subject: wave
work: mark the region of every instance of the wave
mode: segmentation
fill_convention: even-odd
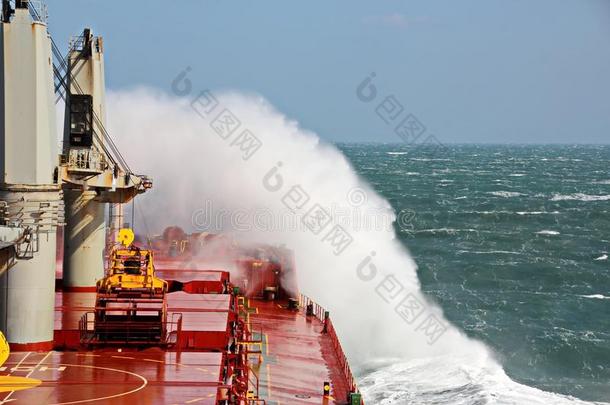
[[[367,402],[379,405],[452,405],[490,404],[501,405],[568,405],[605,404],[600,402],[587,402],[568,396],[546,392],[539,389],[520,384],[510,379],[501,367],[485,359],[481,359],[474,363],[458,356],[450,356],[413,360],[384,367],[362,378],[360,382],[360,388]]]
[[[163,193],[144,194],[139,203],[140,209],[150,220],[143,224],[152,233],[159,232],[168,224],[178,225],[189,231],[202,230],[193,217],[204,201],[211,201],[219,212],[247,212],[254,207],[264,207],[279,215],[285,212],[286,204],[282,196],[298,184],[308,197],[309,205],[347,207],[346,195],[355,188],[366,189],[367,197],[363,207],[391,211],[391,205],[359,178],[346,158],[338,151],[278,112],[262,98],[230,93],[218,95],[219,102],[239,118],[264,146],[248,159],[235,144],[237,133],[229,142],[195,112],[190,101],[146,90],[109,94],[109,128],[113,133],[125,135],[117,139],[118,147],[130,152],[126,157],[134,166],[155,178],[155,188]],[[338,254],[315,233],[294,231],[282,228],[276,231],[244,233],[225,225],[225,231],[257,243],[281,244],[298,248],[299,287],[330,309],[345,350],[355,367],[364,360],[394,356],[401,358],[395,366],[374,371],[362,379],[365,395],[373,403],[390,404],[382,396],[391,394],[399,399],[393,403],[436,404],[482,403],[477,398],[493,400],[496,395],[508,395],[506,387],[519,386],[506,376],[498,363],[487,354],[489,349],[479,341],[471,339],[445,319],[441,309],[421,293],[415,262],[399,242],[392,230],[369,230],[345,229],[354,239],[338,261]],[[430,336],[412,325],[377,291],[390,276],[404,287],[403,295],[395,300],[412,297],[423,306],[425,319],[434,320],[446,328],[433,344],[429,344]],[[376,269],[376,280],[363,280],[358,271],[365,266]],[[523,392],[533,392],[549,400],[538,403],[554,404],[553,399],[562,397],[523,387]],[[441,228],[422,232],[478,232],[473,229]],[[431,363],[408,359],[422,356],[442,359]],[[454,365],[448,355],[461,354]],[[145,152],[139,146],[144,143],[150,143]],[[353,322],[353,313],[358,313],[359,322]],[[525,400],[516,403],[531,404],[537,403]],[[271,178],[275,183],[264,183]]]
[[[460,250],[456,252],[459,254],[509,254],[520,255],[524,254],[522,252],[508,251],[499,250],[487,251],[476,251]]]
[[[523,196],[527,195],[522,193],[517,192],[501,191],[496,191],[492,192],[487,192],[487,194],[488,194],[500,197],[507,198],[522,196]]]
[[[550,212],[544,211],[518,211],[520,212],[515,212],[515,214],[523,216],[524,215],[545,215],[543,214],[555,215],[559,214],[559,211],[554,211]]]
[[[502,210],[497,211],[464,211],[463,214],[472,214],[495,215],[499,214],[510,215],[517,215],[521,216],[530,215],[546,215],[544,214],[553,215],[557,215],[561,213],[558,211],[517,211],[517,212]],[[465,196],[463,197],[459,197],[454,199],[465,199],[469,197]]]
[[[554,194],[550,201],[581,201],[585,202],[598,201],[610,201],[610,195],[590,195],[582,193],[577,193],[573,194],[567,195],[558,194]]]
[[[591,184],[604,185],[610,185],[610,179],[606,180],[604,180],[596,181],[592,182]]]
[[[404,155],[408,154],[408,152],[386,152],[387,155]]]
[[[560,232],[556,231],[548,230],[543,230],[536,232],[536,234],[541,235],[552,235],[550,236],[560,235]]]
[[[433,233],[431,234],[443,233],[447,234],[452,235],[456,234],[460,232],[479,232],[475,229],[466,229],[444,228],[434,228],[432,229],[428,229],[418,230],[414,233]]]
[[[601,294],[594,294],[590,295],[579,295],[584,298],[597,299],[610,299],[610,296],[606,296]]]
[[[570,161],[577,162],[581,162],[584,160],[580,159],[573,159],[562,157],[558,157],[554,159],[545,158],[539,159],[542,161],[554,161],[565,162]]]
[[[451,159],[435,158],[412,158],[409,160],[418,161],[426,162],[437,161],[452,161]]]

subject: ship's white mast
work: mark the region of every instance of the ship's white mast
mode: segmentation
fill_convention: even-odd
[[[45,21],[31,18],[28,1],[18,1],[12,20],[1,22],[0,34],[0,200],[7,202],[4,223],[20,227],[27,232],[17,245],[20,260],[0,277],[0,329],[4,331],[9,341],[19,348],[30,350],[52,348],[53,335],[54,295],[56,258],[56,229],[61,198],[59,185],[53,175],[57,164],[55,99],[53,77],[51,43]]]
[[[103,153],[104,139],[100,137],[75,142],[74,120],[70,115],[75,111],[79,111],[80,106],[75,106],[77,97],[84,97],[92,103],[92,111],[91,124],[97,119],[99,125],[105,127],[106,120],[105,111],[104,59],[102,38],[93,36],[87,28],[81,37],[73,39],[68,56],[68,63],[70,74],[68,81],[70,90],[67,96],[63,144],[64,156],[68,156],[70,160],[83,163],[80,169],[82,174],[96,174],[102,165],[107,164]],[[97,280],[104,276],[103,257],[106,241],[105,204],[94,199],[99,195],[95,190],[86,190],[75,188],[64,188],[66,208],[66,225],[64,237],[63,284],[64,289],[81,290],[94,289]]]

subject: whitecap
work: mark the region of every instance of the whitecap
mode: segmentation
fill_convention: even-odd
[[[463,232],[477,232],[477,230],[473,229],[466,229],[444,228],[434,228],[432,229],[425,229],[416,231],[416,233],[430,233],[434,234],[439,233],[445,233],[451,235],[458,234],[456,233]]]
[[[590,195],[582,193],[577,193],[573,194],[567,195],[558,194],[554,194],[550,201],[581,201],[585,202],[598,201],[610,201],[610,195]]]
[[[490,192],[486,193],[488,194],[500,197],[507,198],[522,196],[526,195],[525,194],[517,192],[503,191],[495,191],[494,192]]]
[[[521,255],[524,253],[512,251],[495,250],[489,251],[474,251],[460,250],[456,253],[461,254],[502,254],[517,255]]]
[[[516,212],[516,214],[521,216],[528,215],[542,215],[547,214],[554,215],[559,214],[559,211],[554,211],[550,212],[544,211],[518,211],[520,212]]]
[[[386,152],[386,154],[391,155],[405,155],[409,153],[407,152]]]
[[[595,299],[610,299],[610,297],[600,294],[593,294],[589,295],[579,295],[584,298]]]
[[[597,261],[601,261],[606,260],[608,259],[608,255],[606,254],[601,255],[603,256],[598,257],[595,259],[593,260]]]
[[[558,235],[561,233],[557,231],[547,230],[542,230],[537,232],[536,233],[536,234],[543,235]]]
[[[409,160],[418,161],[426,162],[435,161],[451,161],[451,159],[433,158],[412,158]]]
[[[548,392],[512,381],[502,368],[480,358],[456,356],[440,356],[436,358],[415,359],[392,364],[381,368],[377,368],[361,378],[359,386],[366,402],[382,405],[413,404],[460,405],[485,404],[508,405],[522,404],[533,405],[575,405],[602,404],[602,402],[588,402],[569,396]]]

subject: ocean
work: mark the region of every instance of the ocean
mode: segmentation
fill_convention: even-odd
[[[588,401],[610,401],[610,154],[610,146],[540,146],[450,145],[442,147],[415,146],[403,144],[339,144],[339,148],[349,159],[358,173],[399,212],[407,212],[408,221],[398,221],[394,226],[401,243],[409,250],[418,266],[417,273],[424,293],[441,306],[448,321],[492,349],[510,379],[527,386]],[[375,403],[444,404],[458,403],[483,404],[492,403],[503,394],[475,375],[470,375],[466,385],[430,384],[423,376],[420,382],[413,376],[422,376],[417,364],[393,366],[364,378],[363,389]],[[555,403],[528,401],[526,393],[500,403]],[[442,378],[443,365],[439,364],[436,378]]]

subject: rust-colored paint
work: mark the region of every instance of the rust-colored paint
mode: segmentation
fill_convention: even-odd
[[[19,343],[9,343],[10,349],[12,351],[18,352],[22,351],[39,352],[43,352],[48,351],[53,349],[54,343],[53,341],[47,341],[45,342]]]

